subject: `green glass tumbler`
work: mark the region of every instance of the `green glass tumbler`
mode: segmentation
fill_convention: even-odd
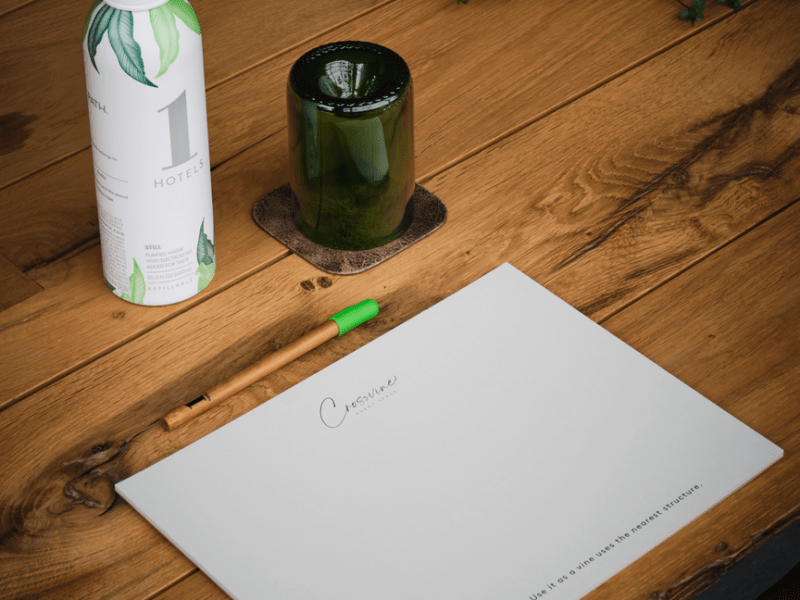
[[[329,44],[313,49],[298,59],[291,69],[287,90],[290,185],[293,191],[292,217],[296,226],[305,237],[325,247],[343,250],[362,250],[381,246],[402,235],[411,222],[410,199],[415,187],[413,129],[413,96],[410,70],[404,60],[392,50],[372,43],[347,41]]]

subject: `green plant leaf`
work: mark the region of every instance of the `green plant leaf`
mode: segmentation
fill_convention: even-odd
[[[215,249],[214,245],[209,241],[211,240],[206,239],[207,249],[207,255],[206,264],[210,264],[215,262]]]
[[[175,16],[164,4],[160,6],[149,10],[149,15],[155,38],[159,47],[160,65],[160,70],[154,78],[157,78],[164,74],[177,57],[179,53],[179,33],[176,25]]]
[[[87,46],[90,58],[95,69],[99,73],[95,60],[97,48],[103,36],[108,29],[114,9],[109,6],[104,4],[97,12],[91,25],[88,31],[88,39]]]
[[[215,248],[206,235],[204,231],[204,220],[201,225],[196,254],[198,263],[200,265],[212,265],[215,261]]]
[[[104,278],[105,282],[107,286],[112,292],[116,289],[108,280]]]
[[[213,262],[210,264],[200,264],[196,272],[199,276],[198,283],[198,293],[200,292],[209,284],[215,273],[217,263]]]
[[[133,273],[129,276],[130,294],[121,293],[121,297],[124,299],[135,303],[142,304],[146,291],[146,287],[144,277],[135,259],[133,259],[134,269]]]
[[[207,239],[204,232],[204,220],[201,224],[200,232],[196,250],[196,256],[198,264],[204,264],[204,260],[206,257],[207,253],[205,240]]]
[[[197,249],[198,268],[196,272],[199,276],[198,283],[198,293],[202,291],[208,284],[214,276],[216,268],[214,245],[210,242],[204,231],[204,220],[202,221],[199,235]]]
[[[95,0],[90,10],[87,15],[83,28],[82,41],[86,39],[86,33],[87,33],[92,14],[97,6],[99,5],[102,0]],[[723,1],[719,0],[717,1]]]
[[[201,33],[198,19],[191,5],[183,0],[170,0],[164,5],[179,18],[193,31],[199,35]]]
[[[147,79],[144,70],[144,65],[139,44],[135,40],[133,36],[133,16],[130,11],[114,9],[108,28],[109,40],[120,65],[125,72],[135,80],[152,87],[158,87]]]

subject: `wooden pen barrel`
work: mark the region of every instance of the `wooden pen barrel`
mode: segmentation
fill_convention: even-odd
[[[329,320],[323,325],[294,341],[231,378],[217,385],[204,395],[189,403],[171,412],[163,418],[162,422],[167,430],[171,431],[197,415],[201,414],[216,404],[245,388],[339,334],[339,328],[336,322]]]

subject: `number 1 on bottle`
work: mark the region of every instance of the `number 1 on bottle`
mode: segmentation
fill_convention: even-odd
[[[167,170],[180,166],[196,156],[198,153],[190,154],[188,116],[186,97],[185,89],[174,101],[165,107],[157,111],[159,113],[167,109],[169,123],[172,165],[162,168],[162,170]]]

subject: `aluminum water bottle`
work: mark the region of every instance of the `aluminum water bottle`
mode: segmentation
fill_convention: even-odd
[[[128,301],[146,305],[165,305],[185,300],[200,292],[211,280],[216,268],[206,102],[200,26],[194,11],[186,0],[96,0],[84,24],[83,45],[103,268],[106,284],[115,294]]]

